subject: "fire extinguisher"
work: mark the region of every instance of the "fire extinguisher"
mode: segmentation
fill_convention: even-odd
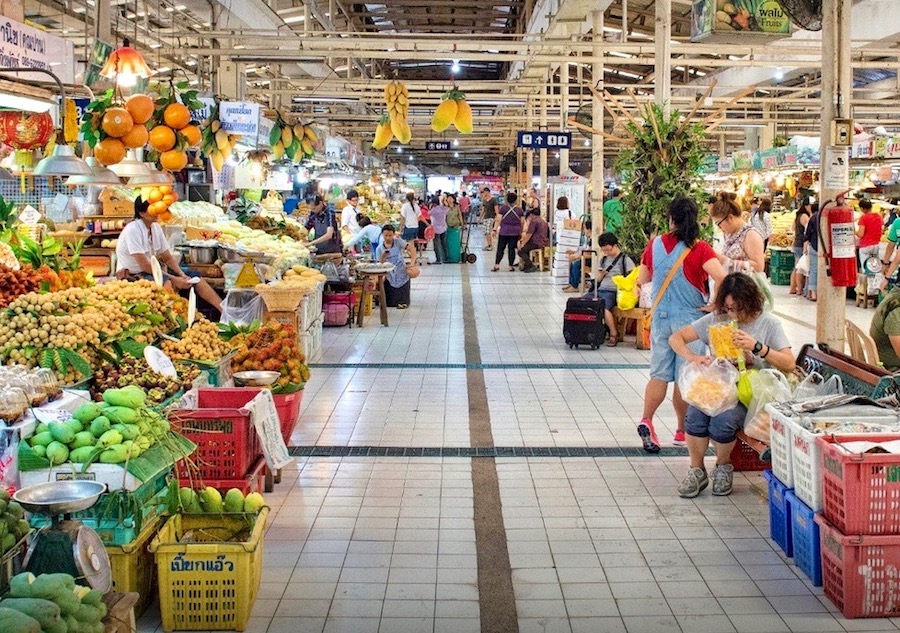
[[[857,262],[855,244],[855,227],[853,210],[843,202],[845,193],[836,196],[835,202],[829,201],[821,207],[818,228],[820,240],[823,245],[827,276],[831,277],[831,282],[834,287],[854,287],[857,282]],[[827,219],[828,233],[823,235],[823,219]]]

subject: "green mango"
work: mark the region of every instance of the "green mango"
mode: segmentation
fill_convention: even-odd
[[[110,430],[102,434],[98,440],[98,445],[109,448],[115,445],[121,445],[124,439],[121,433],[115,430]]]
[[[94,445],[96,441],[95,435],[89,431],[82,431],[75,434],[73,441],[69,446],[73,449],[77,449],[83,447],[89,447]]]
[[[32,447],[37,446],[41,446],[45,447],[49,445],[55,439],[49,431],[46,431],[35,435],[30,439],[30,443]]]
[[[101,463],[112,464],[117,464],[125,462],[128,457],[128,449],[120,443],[109,447],[100,454],[99,460]]]
[[[101,410],[100,406],[94,403],[89,403],[82,405],[73,413],[73,417],[84,424],[88,424],[101,415]]]
[[[72,418],[72,419],[65,421],[64,425],[71,429],[76,434],[84,430],[84,424],[76,418]]]
[[[111,429],[111,424],[109,419],[105,416],[99,416],[91,422],[90,430],[93,435],[98,438]]]
[[[40,444],[32,446],[32,452],[37,456],[42,458],[46,458],[46,447]]]
[[[74,463],[81,464],[87,463],[91,455],[95,451],[95,447],[92,445],[78,447],[71,451],[69,457],[70,461]]]

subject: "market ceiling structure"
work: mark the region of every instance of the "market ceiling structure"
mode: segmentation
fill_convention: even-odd
[[[199,88],[212,88],[212,76],[228,61],[246,76],[246,96],[306,120],[314,118],[349,139],[370,142],[376,122],[384,111],[383,88],[386,79],[402,79],[413,93],[410,115],[414,138],[408,150],[424,162],[481,165],[494,164],[514,150],[516,130],[538,128],[544,106],[548,129],[560,129],[564,116],[591,102],[588,86],[601,82],[613,95],[632,90],[640,101],[655,98],[654,35],[655,0],[387,0],[358,4],[345,0],[108,0],[113,38],[131,37],[163,78],[184,73]],[[713,78],[718,83],[712,99],[700,106],[699,114],[712,112],[749,86],[758,88],[729,109],[729,121],[709,140],[714,149],[739,149],[763,127],[779,135],[819,134],[821,42],[819,33],[797,30],[789,37],[765,43],[690,43],[691,0],[671,0],[672,102],[675,108],[691,108]],[[891,130],[900,126],[900,16],[896,0],[854,0],[851,18],[855,91],[853,95],[854,118],[866,128],[882,125]],[[27,18],[75,42],[77,59],[83,60],[92,45],[97,12],[95,0],[25,0]],[[469,136],[433,133],[428,123],[441,95],[456,83],[466,93],[475,113],[475,132]],[[420,153],[426,140],[457,140],[459,146],[446,155]],[[588,140],[578,134],[571,164],[589,168]],[[602,46],[594,47],[592,28],[592,11],[604,11]],[[590,76],[597,50],[604,65],[603,78]],[[563,99],[566,74],[569,97]]]

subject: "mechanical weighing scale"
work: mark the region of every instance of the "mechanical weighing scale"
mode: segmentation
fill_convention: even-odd
[[[34,536],[27,552],[24,565],[25,570],[36,575],[44,573],[66,573],[74,577],[79,584],[84,584],[105,593],[111,589],[112,581],[110,560],[100,537],[94,530],[71,518],[70,514],[91,508],[107,488],[106,484],[84,480],[75,480],[44,483],[26,487],[15,492],[13,497],[27,512],[50,517],[51,523],[40,529]]]

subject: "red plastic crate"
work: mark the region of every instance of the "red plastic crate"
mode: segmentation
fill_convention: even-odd
[[[846,618],[881,617],[900,617],[900,585],[897,571],[900,566],[900,536],[846,535],[830,524],[821,514],[816,514],[815,521],[820,527],[822,574],[825,595],[838,607]]]
[[[821,448],[820,464],[823,480],[823,514],[828,521],[844,534],[883,535],[900,535],[900,455],[892,454],[850,453],[842,447],[843,442],[872,441],[876,442],[900,440],[900,434],[873,434],[862,436],[821,436],[816,439]]]
[[[760,471],[770,469],[771,463],[761,460],[758,453],[754,449],[738,438],[731,453],[731,461],[735,471]]]
[[[209,486],[223,492],[231,488],[236,488],[242,491],[245,495],[254,492],[264,493],[265,489],[266,464],[264,458],[260,457],[244,477],[233,479],[215,479],[204,477],[196,477],[192,479],[187,477],[179,477],[179,486],[198,488],[202,486]]]
[[[303,390],[290,394],[273,394],[276,409],[279,416],[281,431],[285,444],[289,444],[291,436],[298,420],[303,394]]]
[[[173,428],[195,443],[198,447],[191,459],[199,468],[199,477],[208,480],[235,480],[244,477],[262,455],[262,447],[248,410],[242,408],[257,395],[258,389],[217,389],[200,389],[198,393],[198,409],[186,409],[173,412],[170,417]],[[178,473],[180,478],[189,476],[187,462],[178,462]]]

